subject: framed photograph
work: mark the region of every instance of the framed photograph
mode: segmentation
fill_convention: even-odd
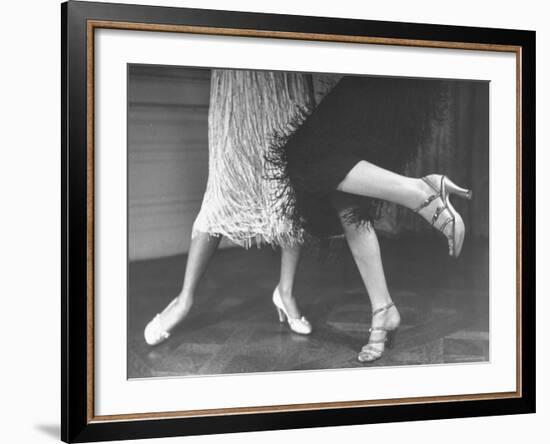
[[[535,412],[535,32],[526,31],[69,1],[62,5],[62,440],[83,442],[525,413]]]

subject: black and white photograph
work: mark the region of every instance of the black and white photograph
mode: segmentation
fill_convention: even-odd
[[[409,444],[522,443],[529,434],[546,436],[550,419],[549,348],[550,275],[548,269],[550,162],[550,29],[543,2],[463,1],[450,7],[437,0],[377,2],[210,0],[34,0],[6,3],[2,32],[2,243],[2,442],[14,444],[109,442],[283,444],[405,443]]]
[[[127,227],[128,245],[127,378],[132,379],[405,366],[481,363],[490,361],[489,222],[489,145],[490,81],[480,80],[190,67],[133,63],[127,65]]]

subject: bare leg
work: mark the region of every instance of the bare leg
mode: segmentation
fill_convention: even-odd
[[[389,293],[385,277],[378,240],[374,228],[365,226],[358,227],[352,224],[344,224],[344,230],[347,241],[359,271],[368,293],[373,312],[374,311],[391,303],[392,299]],[[394,312],[388,312],[388,320],[398,320],[397,310]]]
[[[352,194],[376,198],[395,203],[417,211],[419,215],[429,222],[447,238],[450,255],[456,257],[460,255],[465,234],[465,227],[462,218],[450,204],[448,198],[450,194],[456,194],[464,198],[471,198],[471,191],[459,187],[444,176],[433,174],[423,178],[430,181],[431,186],[421,179],[406,177],[379,167],[367,161],[359,161],[336,188],[340,191]]]
[[[355,204],[353,196],[341,194],[333,197],[332,201],[339,214],[346,239],[365,286],[367,290],[373,312],[387,306],[393,302],[388,289],[383,268],[379,242],[374,228],[369,224],[359,226],[355,224],[348,223],[344,215]],[[373,316],[372,327],[391,330],[400,325],[400,316],[397,307],[393,306],[389,309]],[[371,338],[376,340],[383,339],[387,334],[383,331],[376,331],[371,333]],[[381,353],[384,351],[384,342],[370,345]]]
[[[406,207],[412,209],[416,208],[426,200],[434,191],[421,179],[407,177],[390,171],[377,166],[367,161],[359,161],[336,188],[340,191],[357,195],[372,197],[392,202]]]
[[[300,312],[293,294],[293,287],[297,268],[300,260],[301,246],[296,244],[295,246],[281,247],[281,260],[280,279],[278,284],[278,288],[285,307],[292,318],[300,318],[301,316]]]
[[[163,329],[169,331],[185,317],[191,307],[196,289],[210,261],[220,242],[220,236],[211,236],[205,233],[198,233],[191,241],[182,289],[180,293],[161,313],[160,320]]]

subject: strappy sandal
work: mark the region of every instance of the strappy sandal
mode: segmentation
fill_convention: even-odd
[[[368,363],[376,361],[382,357],[386,349],[390,349],[394,346],[396,334],[399,326],[390,329],[382,327],[373,327],[369,328],[370,335],[368,343],[364,346],[362,348],[357,358],[361,363]],[[390,308],[395,306],[394,302],[391,303],[374,311],[372,314],[372,319],[379,314],[388,311]],[[384,333],[384,335],[378,338],[373,338],[373,333]],[[377,344],[383,344],[382,348]]]
[[[433,175],[423,177],[422,179],[435,193],[430,196],[418,207],[414,211],[418,213],[428,221],[447,238],[449,247],[449,255],[456,258],[460,255],[464,239],[465,231],[464,223],[460,215],[454,208],[451,203],[449,198],[452,193],[463,198],[471,199],[472,195],[471,190],[462,188],[453,183],[447,176]],[[445,219],[440,219],[443,214]],[[449,226],[450,230],[444,231]],[[439,182],[439,188],[436,186]]]

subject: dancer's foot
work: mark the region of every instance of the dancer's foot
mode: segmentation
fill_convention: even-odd
[[[292,291],[283,289],[282,285],[278,285],[275,291],[278,293],[288,315],[293,318],[297,318],[301,317],[301,313],[296,300],[293,295]]]
[[[169,338],[170,332],[177,324],[183,320],[189,311],[193,302],[192,297],[187,297],[180,295],[170,302],[161,313],[157,314],[147,325],[144,331],[145,342],[146,341],[148,345],[157,345]]]
[[[294,298],[291,292],[287,292],[281,291],[278,286],[274,291],[272,300],[275,306],[279,316],[279,320],[282,324],[286,319],[291,330],[297,333],[307,335],[311,333],[312,329],[311,325],[307,319],[301,315]]]
[[[400,324],[400,315],[394,303],[390,303],[378,308],[373,308],[372,321],[371,326],[369,330],[370,334],[368,343],[363,347],[358,355],[358,361],[365,363],[369,363],[380,359],[383,355],[386,348],[392,348],[394,343],[395,335]]]
[[[472,191],[460,187],[453,183],[450,179],[443,175],[434,174],[424,177],[418,182],[421,189],[421,195],[424,196],[424,200],[412,209],[429,222],[447,238],[449,249],[449,255],[455,257],[459,256],[462,248],[465,232],[465,226],[461,216],[454,208],[451,203],[449,198],[451,193],[467,199],[471,199]]]

